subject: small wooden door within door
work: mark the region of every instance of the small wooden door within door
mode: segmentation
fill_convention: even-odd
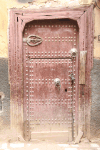
[[[23,62],[24,70],[24,118],[25,126],[24,131],[26,140],[32,139],[51,140],[62,142],[72,141],[74,133],[74,127],[75,105],[75,99],[76,95],[75,88],[76,83],[71,81],[71,74],[73,74],[76,79],[76,58],[72,58],[70,52],[71,48],[77,48],[77,27],[76,22],[69,20],[65,20],[61,19],[62,20],[41,20],[31,22],[26,24],[23,34],[23,48],[24,64]]]

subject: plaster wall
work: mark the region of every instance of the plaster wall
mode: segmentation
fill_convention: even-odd
[[[9,30],[7,30],[9,22],[8,12],[10,11],[7,11],[11,8],[17,8],[28,9],[26,8],[34,9],[38,9],[42,7],[42,8],[47,7],[80,7],[84,5],[84,4],[87,5],[92,3],[92,0],[12,0],[14,1],[10,0],[9,1],[7,0],[0,0],[0,57],[8,57],[8,46],[7,31]],[[96,27],[97,25],[98,27],[98,22],[99,18],[98,18],[100,14],[100,11],[96,9],[95,12],[95,21],[97,21]],[[96,54],[97,51],[100,57],[100,54],[98,50],[98,47],[94,50],[95,56],[99,56],[97,55]],[[98,31],[96,31],[96,34],[98,34]],[[100,29],[99,27],[99,31],[100,33]],[[95,44],[97,44],[96,42],[95,40]]]
[[[95,22],[94,26],[95,24],[94,38],[94,57],[96,58],[100,58],[100,41],[98,41],[98,35],[100,35],[100,9],[96,6],[94,10],[94,24]],[[100,2],[99,2],[97,4],[100,8]]]
[[[94,67],[93,68],[91,72],[92,84],[92,100],[91,115],[91,137],[100,137],[100,81],[99,83],[100,79],[100,60],[98,59],[94,59],[93,64]]]
[[[84,5],[87,5],[93,3],[93,0],[15,0],[11,1],[13,0],[6,1],[8,0],[0,0],[0,57],[8,57],[8,40],[7,35],[9,20],[8,13],[10,8],[17,8],[28,9],[26,8],[34,9],[38,9],[42,7],[44,8],[45,7],[80,7]],[[95,30],[94,51],[94,57],[100,57],[100,53],[99,49],[100,45],[100,42],[98,42],[98,35],[100,35],[100,17],[100,9],[99,9],[96,7],[95,6],[94,13]],[[100,6],[100,2],[98,2],[98,6]]]

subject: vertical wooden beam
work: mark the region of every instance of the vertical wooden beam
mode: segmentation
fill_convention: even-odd
[[[87,50],[88,54],[87,52],[87,58],[88,62],[87,60],[86,71],[86,77],[87,77],[86,81],[87,79],[85,91],[86,93],[86,97],[88,98],[85,98],[85,105],[86,103],[85,107],[86,105],[85,110],[86,110],[85,117],[86,126],[85,127],[86,131],[86,135],[89,139],[90,137],[90,122],[91,112],[90,114],[91,108],[91,70],[93,66],[93,36],[94,38],[93,31],[93,6],[92,4],[86,13],[87,13],[87,23],[88,27],[87,34],[87,46],[88,52]]]
[[[91,98],[91,76],[90,78],[91,69],[93,65],[93,6],[90,6],[79,19],[78,22],[80,32],[79,33],[79,49],[80,53],[79,58],[79,82],[80,86],[79,91],[79,129],[81,128],[83,130],[84,134],[85,137],[86,135],[89,139],[90,131],[90,116]],[[86,54],[84,54],[84,62],[82,58],[83,57],[82,54],[83,52],[80,51],[87,51],[87,62],[85,62],[86,60]],[[83,124],[83,129],[82,126],[81,121],[82,117],[84,121]],[[85,68],[85,64],[83,68],[83,64],[86,63],[86,67]],[[86,77],[85,75],[86,72]],[[83,69],[83,73],[82,71]]]
[[[80,62],[79,66],[80,64],[79,71],[79,84],[85,84],[85,71],[86,61],[86,57],[87,51],[80,51]]]

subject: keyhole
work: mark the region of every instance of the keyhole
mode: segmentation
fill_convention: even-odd
[[[65,89],[65,92],[67,92],[67,89]]]

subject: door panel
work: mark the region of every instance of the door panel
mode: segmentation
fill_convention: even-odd
[[[26,139],[48,139],[56,141],[63,142],[72,141],[74,130],[75,105],[75,99],[76,95],[75,90],[75,82],[72,83],[70,75],[73,73],[75,78],[76,66],[76,58],[72,58],[70,53],[70,49],[77,46],[77,27],[74,21],[56,20],[50,20],[48,21],[36,21],[26,24],[23,34],[24,64],[24,121],[26,121],[25,129]],[[60,86],[56,86],[54,82],[56,78],[60,79]],[[39,43],[38,42],[41,38],[42,42],[37,45],[34,45],[35,42]],[[35,46],[31,46],[26,42],[29,37],[29,43]],[[31,137],[27,136],[31,135]]]
[[[42,39],[42,43],[38,45],[33,47],[28,45],[28,51],[26,51],[28,58],[63,58],[68,57],[70,56],[70,52],[71,48],[76,47],[77,45],[77,26],[74,21],[68,21],[66,22],[65,20],[59,21],[61,20],[51,20],[49,21],[38,21],[32,22],[28,24],[26,24],[24,32],[24,38],[26,38],[30,36],[30,39],[32,39],[34,38],[30,35],[35,35],[40,37]],[[32,42],[30,42],[28,43],[32,44]]]

